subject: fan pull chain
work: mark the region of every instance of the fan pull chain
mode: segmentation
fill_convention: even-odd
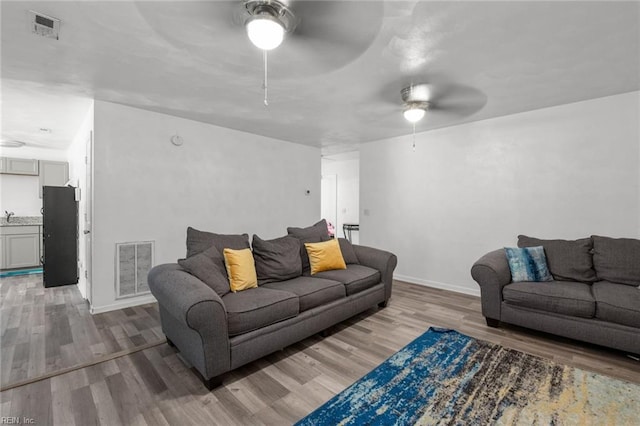
[[[268,106],[268,85],[267,80],[268,76],[267,71],[268,67],[267,54],[267,50],[263,50],[264,62],[264,78],[263,82],[264,94],[264,103],[265,107]]]
[[[413,141],[412,146],[414,153],[416,148],[415,139],[415,134],[416,126],[415,121],[413,124],[412,122],[413,128]]]

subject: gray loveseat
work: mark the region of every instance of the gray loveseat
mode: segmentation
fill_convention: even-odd
[[[267,280],[256,288],[237,292],[221,292],[215,285],[228,286],[228,282],[212,268],[209,276],[201,276],[208,284],[177,264],[156,265],[149,273],[148,280],[151,291],[158,301],[163,331],[170,345],[177,347],[183,358],[197,370],[206,386],[210,389],[220,384],[222,374],[290,345],[377,305],[384,307],[391,296],[393,272],[397,263],[396,255],[388,252],[364,246],[353,245],[341,238],[340,243],[348,269],[320,272],[311,277],[303,259],[297,258],[299,272],[287,275],[279,281]],[[285,237],[274,240],[273,246],[255,236],[253,242],[259,283],[262,271],[267,264],[256,257],[258,245],[270,248],[261,252],[282,265],[288,261],[278,259],[277,244],[291,244],[291,238]],[[324,221],[309,228],[291,228],[289,233],[299,239],[296,251],[305,242],[327,240]],[[210,234],[219,247],[239,245],[249,247],[243,238],[231,240],[229,236]],[[324,235],[311,237],[308,231],[322,229],[324,225]],[[219,250],[212,246],[207,251],[215,257]],[[187,259],[195,259],[200,246]],[[295,236],[295,229],[302,232]]]
[[[562,240],[541,240],[520,235],[518,243],[519,247],[543,246],[549,268],[554,280],[546,282],[512,282],[510,270],[504,249],[493,251],[480,258],[471,269],[472,276],[480,286],[482,310],[488,325],[496,327],[502,322],[516,325],[613,348],[640,355],[640,240],[624,238],[619,239],[597,236],[572,241]]]

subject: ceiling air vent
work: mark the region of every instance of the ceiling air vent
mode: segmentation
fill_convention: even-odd
[[[48,38],[59,39],[59,34],[60,20],[34,11],[29,11],[29,25],[31,28],[32,33]]]

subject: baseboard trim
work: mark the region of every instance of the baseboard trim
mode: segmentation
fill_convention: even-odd
[[[149,294],[143,296],[137,297],[116,301],[117,302],[112,304],[101,306],[91,306],[90,311],[91,314],[98,314],[115,310],[127,308],[141,305],[149,303],[153,303],[157,301],[153,295]]]
[[[394,279],[414,284],[440,289],[447,290],[459,293],[480,297],[480,290],[471,289],[463,286],[432,281],[404,275],[398,274],[394,274]]]

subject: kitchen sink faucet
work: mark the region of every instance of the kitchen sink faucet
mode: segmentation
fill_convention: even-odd
[[[9,212],[5,210],[6,220],[8,222],[10,222],[11,215],[12,216],[16,214],[13,212]]]

